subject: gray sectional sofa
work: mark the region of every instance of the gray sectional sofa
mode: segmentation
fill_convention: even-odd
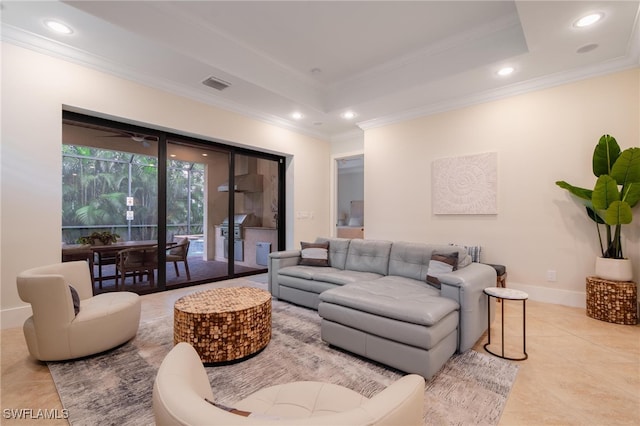
[[[275,298],[319,310],[322,339],[332,345],[409,373],[419,374],[428,379],[435,374],[455,352],[463,352],[471,348],[487,329],[487,300],[482,289],[496,285],[496,270],[490,266],[472,262],[465,249],[457,246],[356,239],[318,238],[315,243],[328,243],[328,266],[313,266],[301,265],[301,250],[291,250],[271,253],[269,259],[269,289]],[[457,270],[439,275],[440,289],[428,284],[426,279],[433,253],[458,253]]]

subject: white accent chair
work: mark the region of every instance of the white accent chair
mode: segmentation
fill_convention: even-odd
[[[156,425],[271,425],[404,425],[422,425],[423,419],[425,382],[421,376],[412,374],[403,377],[370,399],[342,386],[310,381],[289,383],[265,388],[234,404],[232,408],[252,413],[247,417],[217,407],[205,400],[215,401],[206,371],[195,349],[187,343],[181,342],[172,349],[163,361],[158,371],[153,390],[153,407]]]
[[[54,264],[35,268],[20,273],[17,277],[17,286],[19,295],[22,300],[31,304],[33,315],[24,322],[23,331],[30,355],[41,361],[54,361],[78,358],[106,351],[128,341],[136,335],[140,319],[141,305],[139,295],[129,292],[117,292],[105,293],[94,296],[90,271],[86,260]],[[80,300],[80,311],[76,314],[69,285],[76,289]]]

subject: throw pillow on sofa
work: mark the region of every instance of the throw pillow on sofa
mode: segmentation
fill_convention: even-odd
[[[328,254],[329,242],[315,243],[301,242],[301,259],[299,263],[300,265],[313,266],[330,266]]]
[[[458,252],[454,252],[450,253],[433,253],[430,260],[427,273],[427,283],[439,289],[442,287],[439,278],[442,274],[451,272],[457,269],[458,259]]]

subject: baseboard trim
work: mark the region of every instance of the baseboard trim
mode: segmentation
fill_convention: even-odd
[[[26,319],[32,315],[31,305],[26,306],[6,309],[0,310],[0,328],[5,329],[21,327]]]
[[[529,296],[529,300],[580,308],[586,308],[586,291],[574,291],[537,286],[508,281],[507,282],[507,287],[525,291]]]

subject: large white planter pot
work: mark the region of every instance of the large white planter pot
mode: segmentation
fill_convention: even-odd
[[[598,257],[596,259],[595,272],[595,276],[612,281],[632,281],[632,262],[628,259],[617,259]]]

